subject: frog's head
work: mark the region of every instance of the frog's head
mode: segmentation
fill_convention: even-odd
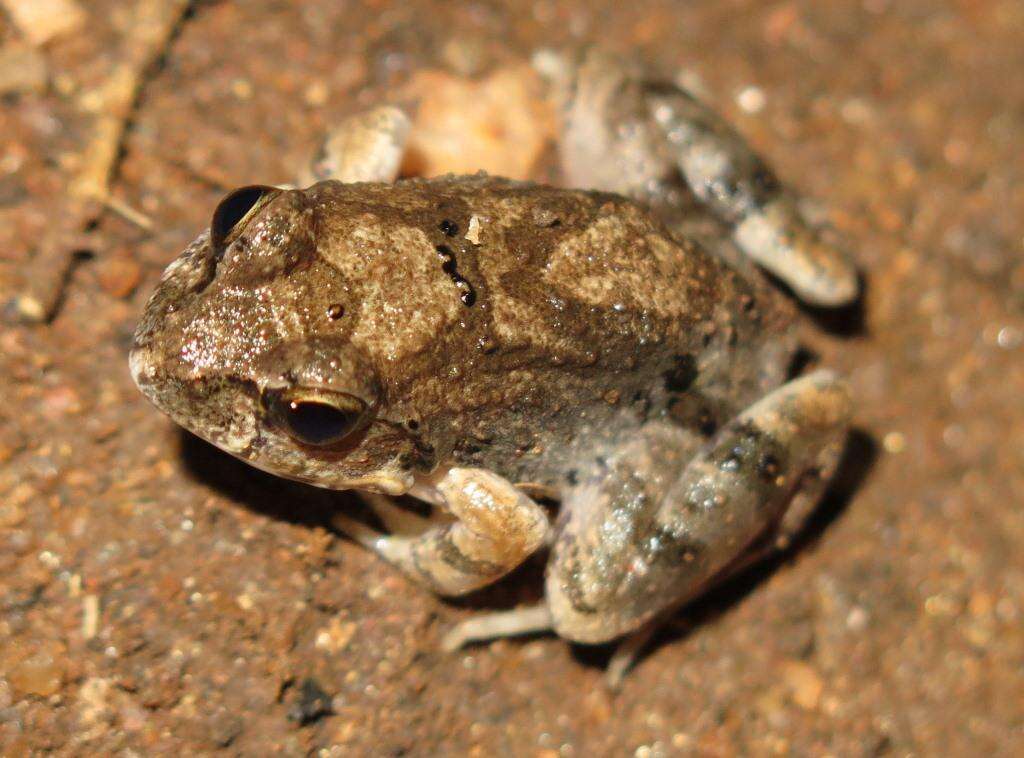
[[[303,191],[247,186],[228,195],[217,207],[209,230],[200,235],[166,270],[136,331],[129,362],[134,380],[148,399],[180,425],[224,450],[271,473],[334,489],[364,488],[398,495],[412,484],[410,469],[421,455],[403,426],[385,419],[383,389],[370,359],[350,342],[345,311],[352,306],[350,287],[317,253],[318,208]]]

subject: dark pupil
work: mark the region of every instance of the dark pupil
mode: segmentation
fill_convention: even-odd
[[[351,432],[360,420],[357,412],[345,411],[323,403],[311,402],[291,402],[286,405],[286,417],[289,428],[300,441],[312,445],[322,445],[336,442]]]

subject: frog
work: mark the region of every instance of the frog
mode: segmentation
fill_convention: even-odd
[[[610,681],[618,681],[654,632],[685,605],[734,574],[791,544],[812,514],[841,457],[853,407],[847,382],[827,368],[797,373],[799,300],[817,307],[844,307],[858,296],[857,272],[847,256],[802,219],[796,196],[722,117],[677,84],[651,79],[637,63],[594,50],[539,62],[560,115],[557,155],[563,180],[558,186],[486,175],[399,178],[410,121],[404,110],[388,104],[349,118],[330,134],[298,187],[253,185],[230,192],[214,209],[210,225],[169,265],[144,309],[130,352],[130,372],[143,395],[180,426],[258,469],[323,488],[357,492],[373,519],[339,511],[333,525],[408,577],[444,598],[468,595],[492,584],[538,554],[545,562],[543,597],[535,604],[470,616],[443,636],[446,651],[504,636],[550,632],[579,645],[619,644],[608,665]]]

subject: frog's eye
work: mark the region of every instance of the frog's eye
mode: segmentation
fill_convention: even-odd
[[[302,397],[289,393],[280,393],[268,398],[272,418],[279,427],[300,444],[319,447],[334,446],[344,441],[354,433],[362,429],[368,416],[366,403],[353,396],[341,393],[318,393],[308,397]]]
[[[222,255],[224,250],[244,227],[244,222],[271,199],[282,191],[272,186],[252,185],[235,190],[223,198],[214,211],[210,227],[211,246],[217,256]]]

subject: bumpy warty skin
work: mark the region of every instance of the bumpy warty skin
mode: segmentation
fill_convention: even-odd
[[[615,195],[565,190],[478,175],[378,184],[322,182],[304,190],[271,190],[221,250],[204,231],[167,270],[138,327],[131,357],[132,374],[147,397],[183,427],[262,469],[325,487],[371,489],[396,494],[407,490],[416,476],[448,464],[480,467],[557,493],[583,451],[609,447],[649,419],[663,416],[701,435],[783,380],[794,345],[789,304],[766,288],[751,283],[692,241],[674,237],[638,205]],[[263,402],[267,393],[298,386],[348,392],[372,406],[372,421],[341,448],[311,448],[298,444],[273,423]]]

